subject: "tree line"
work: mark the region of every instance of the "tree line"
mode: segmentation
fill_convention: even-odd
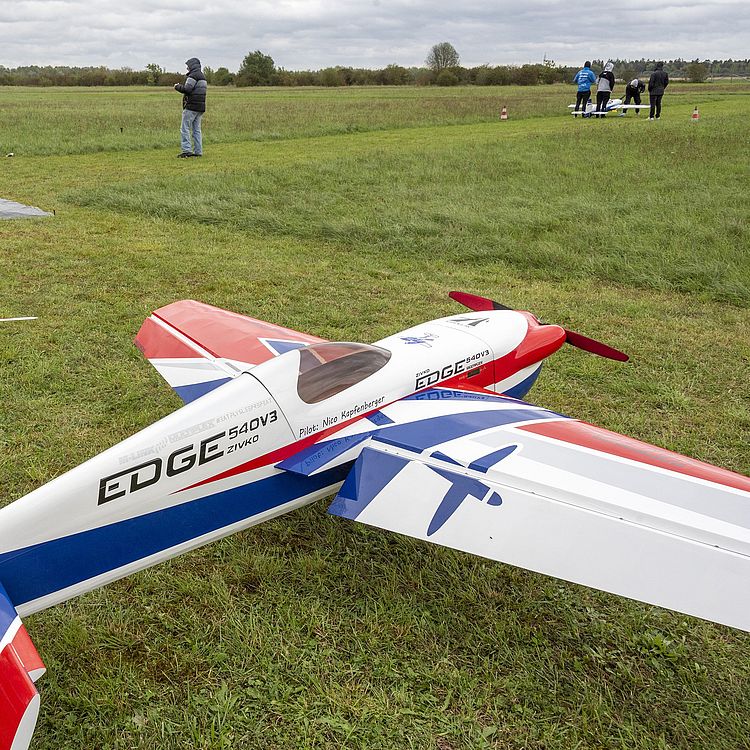
[[[204,72],[209,84],[217,86],[315,86],[332,87],[378,85],[396,86],[401,85],[522,85],[527,86],[570,81],[578,67],[556,65],[552,60],[521,65],[482,65],[471,67],[461,66],[459,54],[449,42],[433,45],[422,67],[405,67],[394,63],[380,69],[335,66],[316,70],[295,71],[277,67],[271,56],[259,50],[247,53],[236,73],[224,67],[204,66]],[[149,63],[142,71],[128,68],[112,69],[103,66],[81,67],[59,66],[27,66],[12,68],[0,66],[0,86],[118,86],[139,85],[170,86],[185,79],[183,74],[167,71],[155,63]],[[671,77],[701,82],[714,77],[750,77],[750,60],[674,60],[666,61],[665,65]],[[654,67],[655,59],[625,60],[613,59],[618,79],[628,80],[634,77],[648,75]],[[594,60],[594,69],[602,69],[604,61]]]

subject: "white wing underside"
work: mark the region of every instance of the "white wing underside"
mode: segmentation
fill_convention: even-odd
[[[507,425],[437,446],[439,455],[375,437],[363,450],[330,512],[395,532],[750,631],[750,604],[747,593],[750,579],[750,493],[744,490],[527,432],[522,425]],[[472,467],[473,462],[493,451],[502,457],[488,469]]]

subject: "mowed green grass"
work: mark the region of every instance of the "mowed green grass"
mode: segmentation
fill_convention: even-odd
[[[1,137],[14,139],[18,156],[0,161],[0,195],[57,210],[53,220],[0,223],[0,316],[37,314],[41,320],[0,328],[0,498],[7,503],[180,406],[179,401],[132,346],[132,338],[150,309],[187,296],[334,339],[369,340],[458,308],[445,296],[453,287],[484,294],[607,341],[633,355],[625,366],[567,348],[550,361],[529,400],[750,475],[748,188],[748,90],[736,85],[670,88],[661,123],[628,117],[580,123],[565,113],[569,89],[366,89],[354,91],[211,91],[203,160],[175,160],[179,97],[159,90],[0,91],[4,114],[11,94],[17,95]],[[111,748],[732,748],[746,747],[750,710],[750,636],[733,630],[328,517],[321,502],[26,620],[49,670],[40,684],[43,706],[34,748]],[[237,112],[253,112],[271,127],[239,129]],[[114,111],[129,112],[133,132],[113,133]],[[507,124],[495,120],[498,101],[517,96]],[[696,102],[703,119],[689,120]],[[60,119],[75,127],[62,136]]]
[[[532,88],[515,86],[455,88],[425,87],[299,88],[272,88],[240,89],[211,87],[210,116],[205,128],[205,144],[260,141],[407,128],[416,126],[487,122],[497,120],[502,104],[507,106],[512,119],[552,116],[571,100],[571,86],[557,85]],[[0,150],[26,156],[140,150],[175,146],[175,112],[181,107],[181,96],[171,88],[135,87],[73,88],[0,87]],[[726,82],[710,86],[678,84],[669,91],[672,102],[688,102],[691,106],[746,95],[747,83]],[[623,96],[622,87],[614,93]]]

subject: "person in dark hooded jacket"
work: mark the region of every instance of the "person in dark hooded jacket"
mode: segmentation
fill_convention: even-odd
[[[595,114],[596,119],[606,115],[598,113],[606,111],[607,104],[610,98],[615,85],[614,66],[612,62],[607,62],[597,80],[597,94]]]
[[[202,143],[201,120],[206,108],[207,81],[201,69],[201,64],[199,58],[191,58],[185,62],[189,72],[183,84],[175,84],[174,89],[183,95],[183,107],[181,129],[181,143],[182,151],[178,156],[182,158],[202,156]]]
[[[663,70],[664,62],[657,62],[654,71],[651,75],[648,85],[650,104],[650,109],[649,120],[659,119],[661,112],[661,101],[669,82],[668,74]]]

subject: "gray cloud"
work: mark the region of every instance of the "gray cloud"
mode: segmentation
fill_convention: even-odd
[[[286,69],[318,68],[336,64],[378,68],[393,62],[408,66],[422,64],[432,43],[448,40],[457,48],[465,65],[539,62],[544,55],[564,64],[578,64],[585,58],[676,58],[746,58],[750,52],[750,4],[745,0],[689,0],[659,3],[630,0],[570,4],[541,0],[454,3],[443,0],[341,0],[333,3],[320,0],[215,0],[208,6],[204,0],[117,0],[16,0],[0,8],[0,64],[10,67],[32,64],[102,65],[140,69],[150,62],[181,72],[185,58],[195,55],[214,68],[223,65],[235,71],[248,50],[261,49]]]

